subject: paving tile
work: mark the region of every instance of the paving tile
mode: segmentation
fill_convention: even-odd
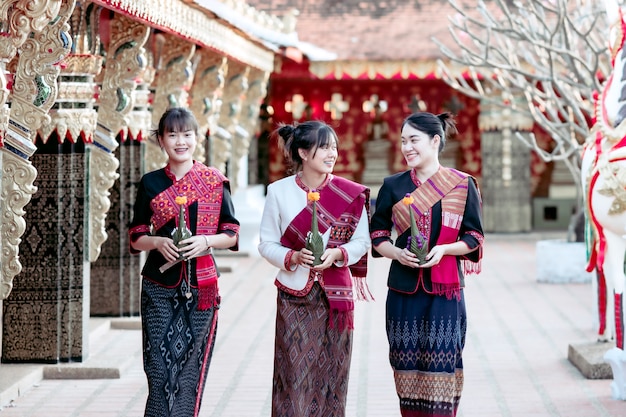
[[[464,358],[465,384],[458,417],[626,417],[626,402],[613,400],[610,395],[610,380],[587,380],[567,359],[569,344],[591,343],[595,338],[591,284],[548,284],[535,282],[535,246],[540,234],[487,235],[482,275],[468,278],[465,293],[469,322]],[[223,260],[230,266],[220,279],[220,287],[223,298],[215,347],[200,417],[266,417],[270,415],[274,325],[276,290],[273,283],[276,270],[259,257],[238,257],[234,263],[230,258]],[[102,319],[94,319],[90,360],[77,367],[100,363],[120,367],[120,377],[112,379],[87,379],[41,380],[42,367],[27,367],[28,373],[10,365],[0,364],[0,417],[142,417],[147,391],[141,360],[141,337],[137,319],[110,320],[108,328],[103,328]],[[371,258],[368,282],[377,301],[357,304],[355,314],[356,325],[346,416],[351,417],[381,417],[400,416],[388,354],[384,323],[388,260]],[[18,389],[5,387],[15,386],[16,380],[24,380]],[[12,377],[12,385],[5,381]]]

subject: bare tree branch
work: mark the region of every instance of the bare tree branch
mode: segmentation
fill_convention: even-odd
[[[593,93],[600,90],[611,69],[608,51],[608,25],[603,3],[598,1],[582,0],[518,0],[513,3],[505,0],[495,0],[487,4],[481,0],[475,9],[464,9],[454,0],[448,0],[458,15],[449,18],[451,35],[458,52],[433,39],[448,61],[439,60],[439,67],[444,81],[458,91],[491,106],[507,108],[525,117],[530,117],[553,138],[551,149],[543,149],[532,134],[517,134],[519,139],[545,161],[563,161],[569,169],[580,193],[580,153],[582,145],[589,134],[594,108]],[[466,69],[463,75],[453,66]]]
[[[502,106],[509,105],[501,99],[504,93],[515,96],[525,95],[532,118],[557,140],[563,141],[553,148],[561,155],[552,154],[548,157],[552,160],[570,157],[574,153],[568,148],[581,146],[571,141],[572,131],[580,143],[587,135],[593,110],[592,95],[601,88],[601,77],[607,73],[606,26],[604,11],[590,2],[557,0],[552,2],[534,1],[516,2],[514,10],[509,9],[504,0],[497,0],[490,11],[482,0],[478,6],[479,18],[469,14],[453,0],[449,2],[462,19],[450,19],[450,29],[453,39],[460,49],[459,55],[454,53],[435,39],[442,52],[452,63],[473,68],[481,76],[471,75],[471,83],[453,74],[441,60],[440,65],[444,79],[453,87],[470,96]],[[541,157],[546,152],[537,152]]]

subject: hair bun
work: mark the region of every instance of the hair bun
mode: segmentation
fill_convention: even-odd
[[[292,136],[295,129],[292,125],[286,124],[285,124],[278,129],[278,134],[285,140]]]

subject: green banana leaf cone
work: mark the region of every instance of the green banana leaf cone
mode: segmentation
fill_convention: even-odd
[[[321,258],[322,253],[323,255],[324,250],[324,246],[322,237],[319,232],[315,233],[311,232],[308,232],[307,235],[305,247],[312,252],[315,258],[313,262],[313,267],[322,263]]]
[[[408,238],[407,247],[411,252],[417,256],[420,265],[421,265],[427,262],[426,258],[428,254],[429,250],[428,246],[428,242],[425,236],[418,230],[417,225],[415,221],[413,212],[410,208],[411,230],[411,234]]]
[[[428,249],[428,245],[425,238],[418,231],[418,235],[409,236],[409,250],[417,256],[420,265],[421,265],[427,262],[426,258],[428,254],[429,250]]]
[[[311,225],[311,230],[307,234],[305,242],[305,248],[309,250],[313,253],[314,258],[313,267],[322,263],[321,256],[324,251],[324,244],[322,236],[319,231],[317,217],[317,211],[316,204],[314,201],[313,206],[313,215]]]

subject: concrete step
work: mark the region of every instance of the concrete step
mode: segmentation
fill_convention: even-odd
[[[142,361],[141,332],[141,323],[138,317],[130,318],[91,318],[89,325],[90,329],[88,358],[82,362],[65,362],[51,365],[45,364],[0,364],[0,409],[36,386],[44,379],[116,379],[120,377],[133,361]],[[129,351],[128,346],[133,346]]]

